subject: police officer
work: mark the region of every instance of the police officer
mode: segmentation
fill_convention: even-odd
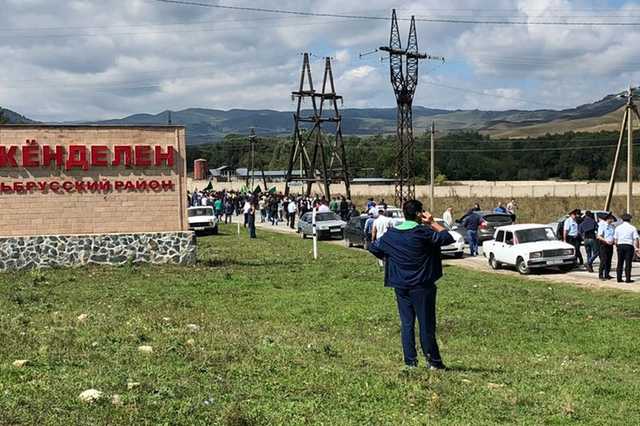
[[[575,209],[569,212],[569,217],[564,221],[563,228],[563,240],[568,243],[572,245],[575,249],[576,256],[579,264],[581,265],[584,263],[581,251],[581,246],[580,241],[578,219],[581,213],[579,209]]]
[[[601,215],[596,238],[599,244],[599,254],[600,258],[599,273],[599,279],[604,281],[613,278],[610,275],[613,251],[615,227],[613,225],[615,218],[611,213],[606,213],[608,214]]]
[[[615,228],[614,235],[614,241],[616,245],[618,258],[617,265],[617,282],[622,282],[622,272],[624,267],[626,283],[632,283],[631,276],[631,272],[633,257],[635,252],[639,247],[639,238],[637,229],[630,223],[631,215],[627,213],[624,213],[621,218],[623,222]]]

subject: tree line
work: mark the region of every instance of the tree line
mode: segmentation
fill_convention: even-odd
[[[557,179],[586,180],[607,180],[610,175],[618,136],[616,132],[603,131],[596,133],[578,133],[570,132],[559,135],[546,135],[542,137],[519,139],[494,139],[476,132],[457,132],[437,137],[435,147],[436,175],[440,175],[440,180],[534,180]],[[365,137],[348,136],[343,138],[351,175],[355,177],[393,177],[395,166],[395,135],[377,135]],[[243,135],[229,134],[221,141],[213,144],[187,146],[188,169],[192,169],[194,159],[205,158],[211,168],[225,165],[234,168],[249,166],[251,153],[247,137]],[[282,170],[287,168],[292,141],[289,137],[261,137],[256,144],[255,155],[256,170],[263,166],[265,170]],[[416,178],[418,183],[428,182],[430,155],[430,138],[428,134],[416,135]],[[621,177],[626,167],[623,155],[620,169]]]

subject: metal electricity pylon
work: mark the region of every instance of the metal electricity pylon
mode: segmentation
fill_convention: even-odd
[[[254,128],[251,128],[249,137],[250,149],[250,170],[247,174],[247,185],[252,192],[255,188],[255,169],[256,165],[255,156],[255,152],[257,140],[257,136]],[[264,164],[260,161],[260,168],[264,187],[263,190],[267,191],[267,183],[265,174],[264,169]]]
[[[342,137],[340,112],[338,108],[338,101],[342,101],[342,97],[336,94],[330,58],[325,58],[325,69],[322,90],[319,94],[314,89],[308,53],[304,53],[299,87],[297,91],[292,92],[292,98],[297,100],[297,106],[294,118],[293,143],[290,154],[285,182],[285,195],[289,195],[291,182],[296,181],[307,182],[305,194],[309,196],[314,182],[322,183],[325,197],[330,198],[330,184],[341,179],[345,185],[346,196],[350,198],[350,183],[345,150]],[[327,139],[321,126],[326,123],[336,127],[332,139]],[[294,177],[292,173],[294,167],[299,161],[302,165],[300,176]],[[305,99],[310,99],[312,110],[303,112],[302,105]],[[325,102],[329,102],[329,108],[325,109]],[[318,166],[318,156],[321,160]]]
[[[640,116],[637,107],[634,102],[635,92],[640,88],[635,88],[629,87],[626,93],[619,96],[626,98],[627,102],[624,108],[620,132],[613,165],[609,188],[605,204],[604,210],[609,211],[615,185],[615,180],[617,172],[621,150],[625,133],[627,133],[627,211],[630,215],[632,211],[633,183],[633,166],[634,162],[633,145],[633,114],[640,120]]]
[[[402,50],[395,8],[393,9],[391,30],[389,46],[381,46],[379,50],[389,52],[391,82],[394,89],[397,105],[397,146],[395,162],[395,177],[396,181],[395,192],[395,201],[400,207],[406,201],[415,198],[415,145],[412,122],[412,105],[415,92],[418,82],[418,64],[420,59],[433,59],[445,61],[443,57],[435,57],[418,51],[418,46],[414,15],[411,19],[407,48]]]

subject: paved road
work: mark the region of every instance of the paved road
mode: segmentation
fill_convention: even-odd
[[[552,270],[543,271],[522,277],[528,279],[551,282],[570,283],[581,287],[594,288],[609,288],[635,292],[640,292],[640,263],[633,263],[632,278],[636,283],[629,284],[621,283],[617,283],[615,279],[607,281],[599,281],[597,273],[589,273],[583,266],[567,273],[562,273]],[[489,266],[486,258],[482,254],[475,257],[466,256],[461,259],[445,259],[444,264],[459,266],[477,271],[489,272],[501,275],[509,275],[514,276],[519,275],[515,268],[506,268],[496,271],[492,270]],[[273,226],[267,223],[257,223],[257,229],[290,234],[295,234],[295,230],[293,230],[281,223],[277,226]],[[614,252],[614,258],[612,264],[614,277],[617,259]],[[343,241],[337,240],[331,240],[329,243],[343,245]],[[594,268],[597,272],[598,261],[596,261]],[[360,248],[353,248],[357,250]]]

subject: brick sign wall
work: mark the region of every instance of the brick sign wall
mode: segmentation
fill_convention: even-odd
[[[183,127],[175,126],[142,127],[138,126],[91,126],[3,125],[0,130],[0,236],[66,235],[75,234],[138,233],[184,231],[188,229],[185,204],[186,191],[185,170],[185,140]]]

